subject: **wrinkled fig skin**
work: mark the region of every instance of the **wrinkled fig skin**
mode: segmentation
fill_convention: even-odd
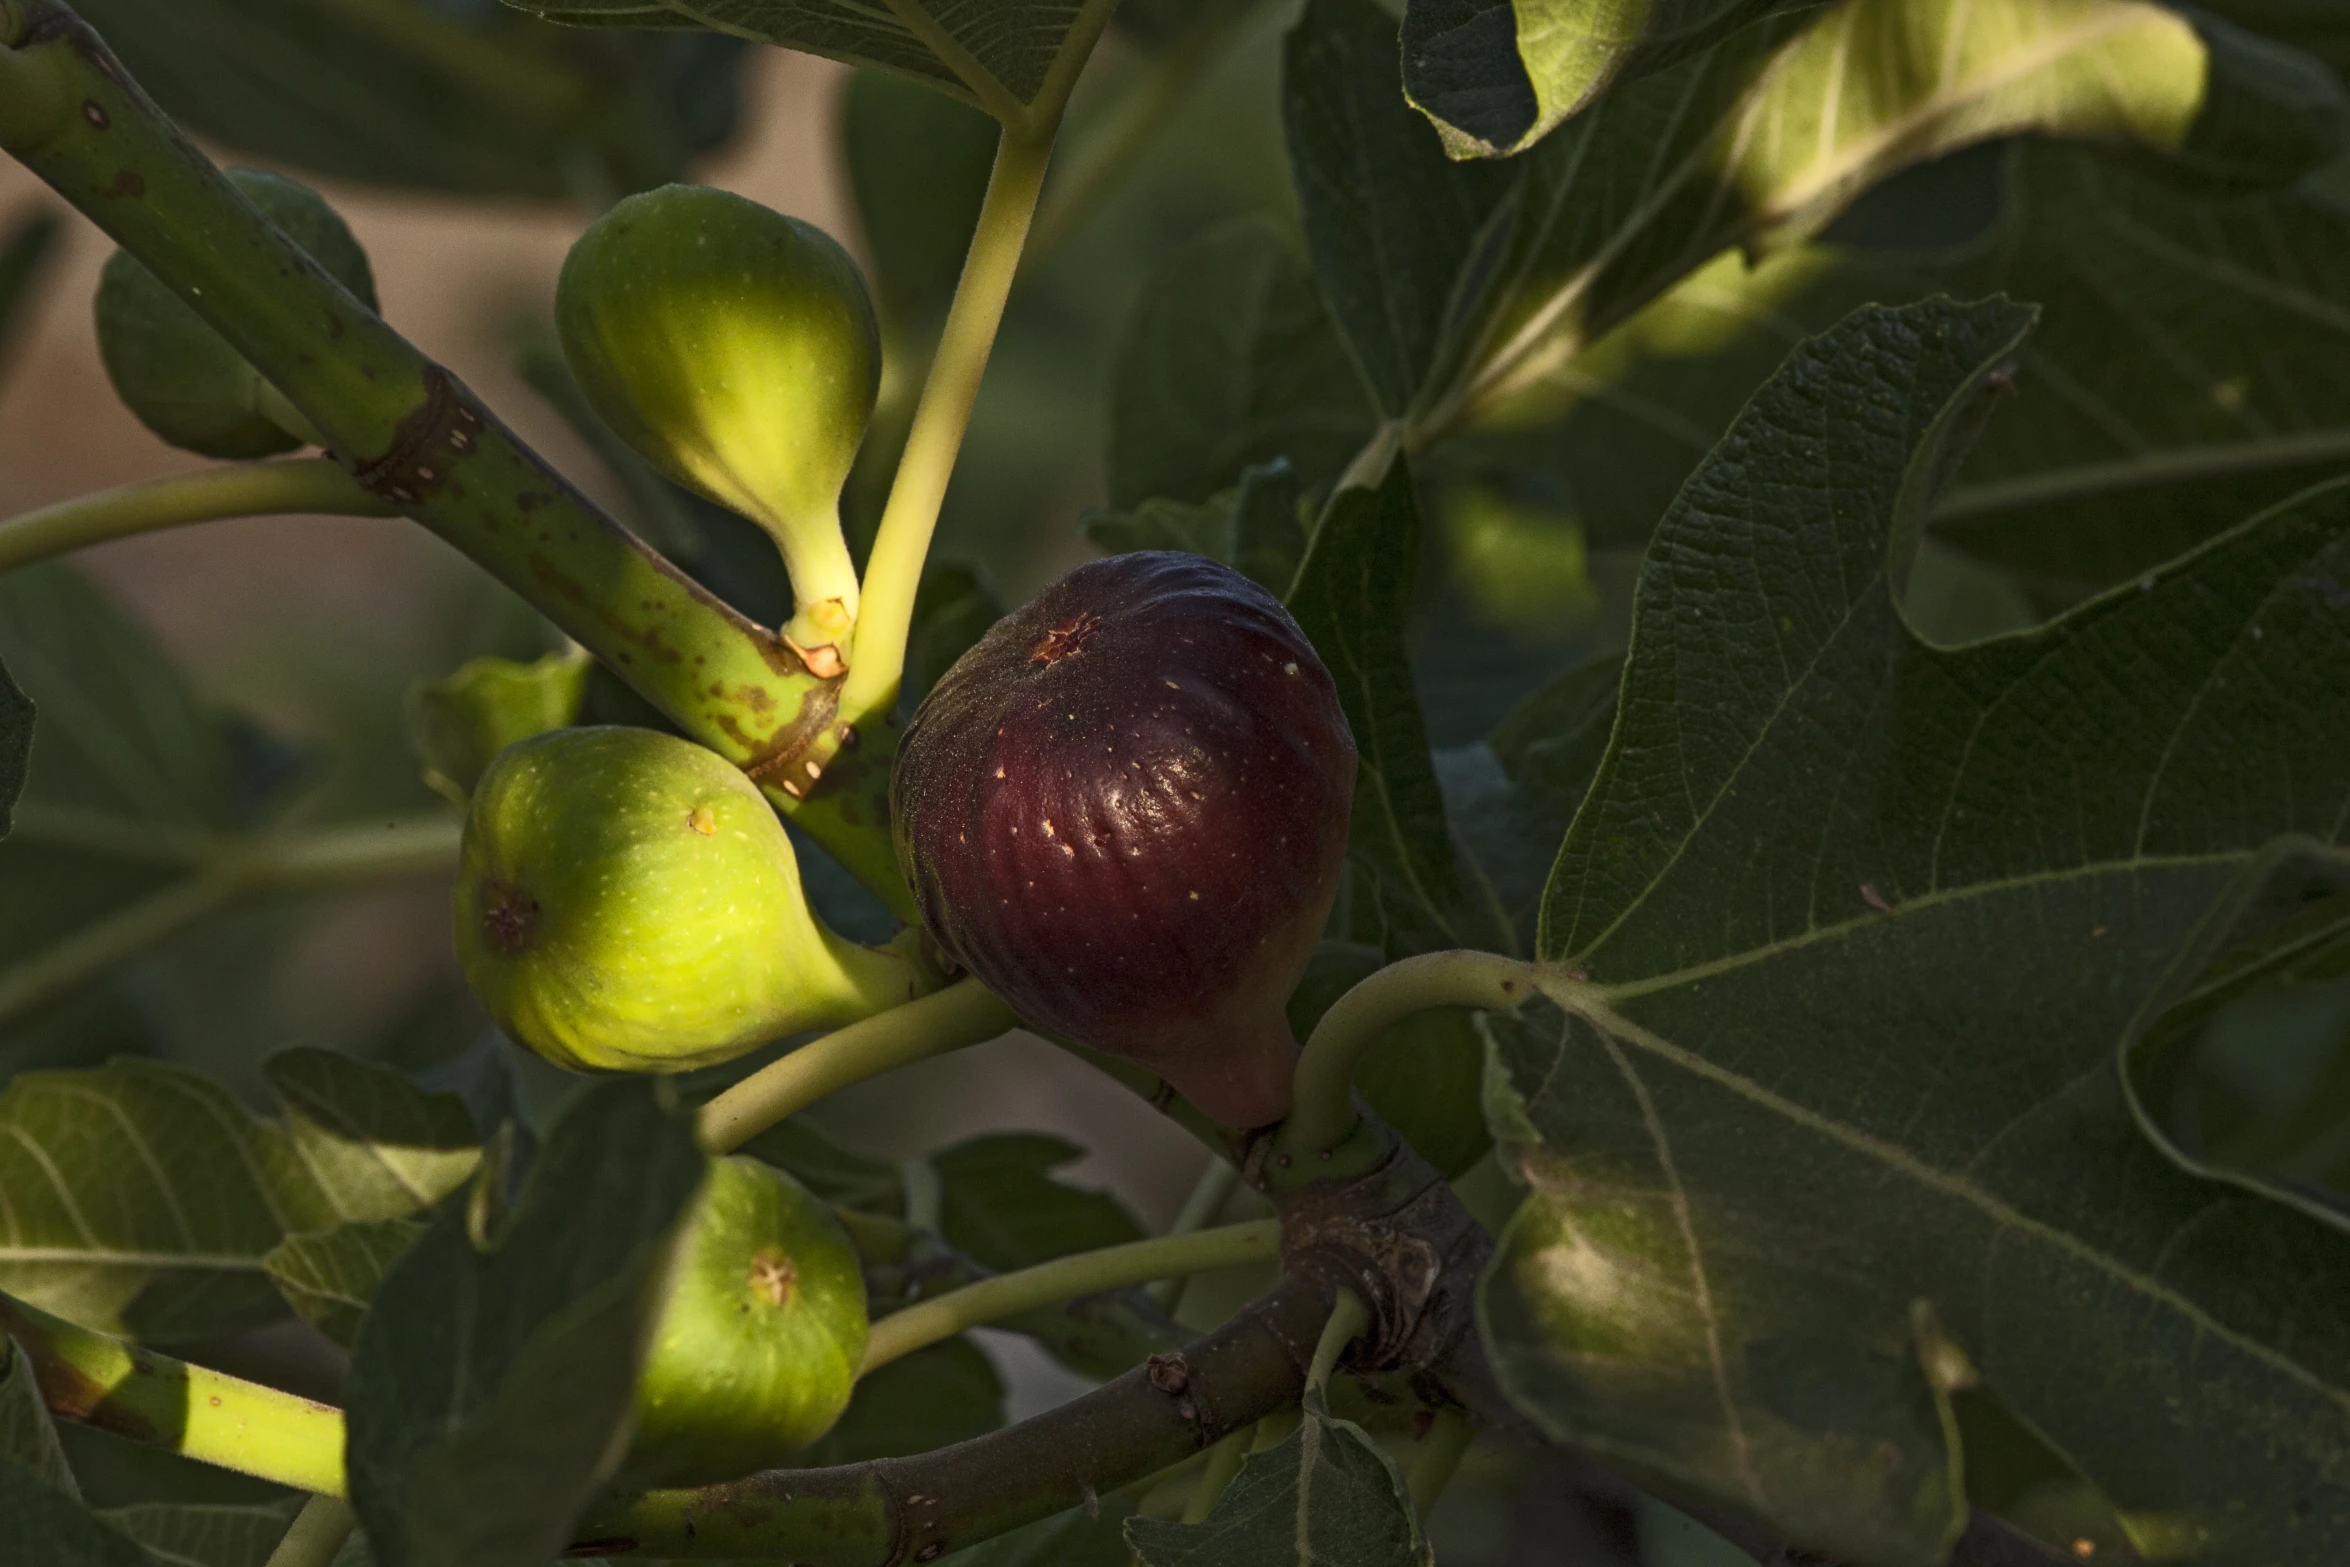
[[[745,1156],[717,1159],[680,1240],[671,1291],[656,1326],[636,1396],[636,1429],[620,1474],[625,1483],[644,1488],[711,1484],[778,1465],[828,1432],[849,1402],[869,1337],[868,1305],[859,1256],[834,1213],[789,1175]]]
[[[252,459],[291,450],[303,444],[260,410],[261,377],[219,334],[127,252],[116,251],[103,268],[95,308],[102,359],[120,398],[153,433],[174,446],[222,459]],[[292,180],[261,171],[234,168],[228,175],[240,192],[371,310],[377,305],[368,259],[342,219],[314,192]]]
[[[934,687],[907,728],[892,785],[897,850],[932,938],[1035,1025],[1152,1068],[1201,1109],[1230,1127],[1267,1125],[1287,1114],[1295,1047],[1283,1006],[1323,929],[1342,864],[1357,756],[1330,676],[1289,614],[1259,586],[1209,558],[1173,552],[1139,552],[1079,566],[996,626]]]
[[[822,926],[806,905],[793,847],[769,804],[741,772],[701,746],[649,730],[607,727],[559,730],[517,743],[499,754],[475,789],[461,848],[454,905],[456,948],[472,988],[502,1029],[546,1059],[573,1070],[673,1072],[718,1062],[793,1031],[842,1024],[907,998],[908,970],[896,960],[846,941]]]

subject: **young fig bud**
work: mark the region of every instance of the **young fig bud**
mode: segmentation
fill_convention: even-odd
[[[620,1473],[626,1484],[651,1488],[706,1485],[777,1465],[826,1434],[848,1405],[865,1352],[870,1322],[860,1259],[832,1210],[785,1173],[748,1157],[718,1158],[680,1236],[670,1287],[638,1385],[636,1430]]]
[[[117,394],[150,431],[174,446],[225,460],[263,457],[316,442],[298,413],[226,340],[127,251],[116,251],[103,270],[95,302],[101,356]],[[236,168],[228,176],[243,195],[371,310],[377,307],[373,279],[366,255],[343,221],[317,193],[283,176]]]
[[[760,523],[778,541],[792,581],[797,610],[785,631],[819,675],[840,669],[858,605],[858,582],[838,521],[838,500],[878,397],[881,354],[874,310],[856,263],[822,230],[738,196],[707,188],[673,185],[622,200],[581,236],[561,271],[555,312],[564,354],[581,389],[604,420],[666,476]]]
[[[947,673],[920,706],[903,740],[890,796],[898,854],[931,937],[1035,1025],[1152,1068],[1217,1121],[1243,1128],[1285,1116],[1296,1049],[1283,1007],[1324,928],[1342,866],[1357,755],[1330,676],[1296,623],[1266,590],[1208,557],[1143,551],[1077,567],[998,624]]]
[[[907,963],[836,937],[807,907],[791,842],[769,805],[743,773],[703,747],[649,730],[598,727],[557,730],[513,745],[496,757],[475,788],[463,838],[454,903],[457,952],[472,987],[501,1028],[547,1060],[575,1070],[680,1071],[720,1061],[787,1033],[846,1023],[911,997],[914,976]]]

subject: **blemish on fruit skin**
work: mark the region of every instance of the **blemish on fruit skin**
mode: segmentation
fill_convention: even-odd
[[[700,805],[693,808],[688,815],[688,824],[693,831],[704,837],[714,836],[717,830],[715,814],[707,805]]]

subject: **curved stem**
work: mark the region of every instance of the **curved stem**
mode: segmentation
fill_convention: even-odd
[[[875,537],[863,582],[849,674],[841,692],[841,714],[852,726],[886,713],[896,702],[919,581],[945,493],[963,440],[1018,267],[1051,154],[1051,137],[1027,140],[1007,129],[1001,139],[977,226]]]
[[[1351,1096],[1352,1077],[1363,1054],[1390,1026],[1416,1013],[1440,1006],[1465,1006],[1491,1010],[1513,1010],[1532,993],[1536,965],[1495,954],[1461,950],[1418,955],[1387,966],[1360,982],[1326,1012],[1309,1039],[1299,1060],[1295,1081],[1295,1108],[1279,1135],[1278,1147],[1296,1157],[1310,1157],[1337,1146],[1351,1130],[1357,1119]]]
[[[1449,1407],[1437,1410],[1432,1423],[1415,1450],[1406,1476],[1407,1487],[1419,1517],[1425,1521],[1458,1469],[1474,1437],[1475,1424],[1464,1410]]]
[[[387,517],[395,514],[389,505],[364,491],[344,469],[327,458],[307,458],[228,465],[82,496],[0,522],[0,572],[108,541],[202,522],[247,516],[299,514]]]
[[[1187,1235],[1203,1228],[1222,1210],[1239,1181],[1238,1169],[1225,1159],[1211,1155],[1209,1162],[1167,1233],[1171,1236]],[[1179,1305],[1190,1275],[1164,1280],[1152,1286],[1152,1295],[1172,1314]]]
[[[305,1504],[267,1560],[265,1567],[329,1567],[356,1526],[356,1517],[350,1505],[339,1497],[315,1494]]]
[[[1212,1449],[1193,1494],[1187,1501],[1180,1518],[1181,1523],[1196,1524],[1206,1521],[1224,1492],[1238,1474],[1250,1450],[1255,1428],[1245,1427],[1227,1436]]]
[[[1207,1271],[1276,1257],[1280,1247],[1280,1222],[1263,1220],[1175,1237],[1153,1239],[1086,1252],[976,1283],[885,1317],[873,1324],[861,1375],[970,1328],[1078,1297],[1141,1284],[1165,1277]]]
[[[1307,1377],[1306,1388],[1310,1394],[1326,1398],[1329,1381],[1347,1346],[1364,1332],[1369,1322],[1368,1311],[1360,1297],[1353,1290],[1341,1287],[1338,1291],[1330,1316],[1318,1343]]]
[[[974,979],[966,979],[935,993],[883,1012],[810,1042],[734,1085],[701,1108],[696,1127],[704,1144],[716,1152],[731,1152],[758,1133],[833,1092],[900,1066],[992,1039],[1018,1025],[1015,1013]]]
[[[88,981],[248,893],[267,890],[317,888],[434,873],[455,863],[461,825],[440,815],[376,825],[322,829],[315,832],[260,839],[225,838],[204,852],[199,872],[96,921],[0,972],[0,1022],[5,1022]]]
[[[65,1320],[0,1293],[0,1328],[24,1350],[51,1413],[201,1462],[321,1495],[346,1496],[343,1413],[336,1408],[128,1345]]]

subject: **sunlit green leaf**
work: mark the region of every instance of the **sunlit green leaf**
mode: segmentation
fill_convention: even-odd
[[[392,0],[88,0],[77,7],[167,111],[184,124],[244,153],[329,176],[383,185],[460,193],[595,198],[654,186],[677,176],[688,158],[731,135],[736,117],[737,45],[693,39],[608,40],[566,33],[494,7],[459,7]]]
[[[472,789],[493,758],[508,745],[577,721],[592,661],[583,649],[554,653],[530,663],[492,657],[475,658],[445,679],[420,683],[407,696],[409,738],[423,766],[426,783],[462,810],[470,799]]]
[[[356,1220],[325,1230],[291,1235],[265,1255],[262,1266],[295,1313],[345,1349],[355,1349],[364,1317],[383,1280],[423,1233],[426,1225],[411,1218]]]
[[[672,1230],[708,1168],[686,1122],[663,1111],[649,1082],[607,1080],[582,1092],[550,1131],[507,1223],[477,1242],[466,1203],[444,1210],[386,1279],[362,1328],[350,1375],[348,1456],[353,1500],[378,1560],[391,1567],[500,1567],[554,1556],[573,1521],[619,1461]]]
[[[1434,1558],[1395,1467],[1359,1425],[1332,1417],[1321,1394],[1309,1392],[1299,1431],[1267,1451],[1252,1454],[1203,1523],[1183,1524],[1139,1517],[1128,1522],[1125,1533],[1144,1567],[1305,1567],[1325,1562],[1353,1567],[1432,1567]]]
[[[1905,549],[2021,344],[2022,311],[1944,303],[1862,312],[1798,352],[1687,486],[1650,548],[1611,746],[1553,872],[1542,928],[1557,1013],[1497,1033],[1496,1132],[1531,1189],[1487,1278],[1482,1319],[1514,1397],[1553,1435],[1768,1517],[1793,1536],[1876,1563],[1937,1562],[1962,1518],[1939,1391],[1979,1377],[2152,1539],[2216,1565],[2324,1558],[2350,1544],[2350,1333],[2299,1308],[2350,1288],[2350,1238],[2299,1211],[2179,1171],[2131,1118],[2114,1060],[2128,1024],[2238,870],[2277,834],[2339,835],[2350,817],[2349,627],[2323,586],[2350,573],[2350,486],[2317,490],[2039,631],[1948,652],[1918,641],[1894,603]]]

